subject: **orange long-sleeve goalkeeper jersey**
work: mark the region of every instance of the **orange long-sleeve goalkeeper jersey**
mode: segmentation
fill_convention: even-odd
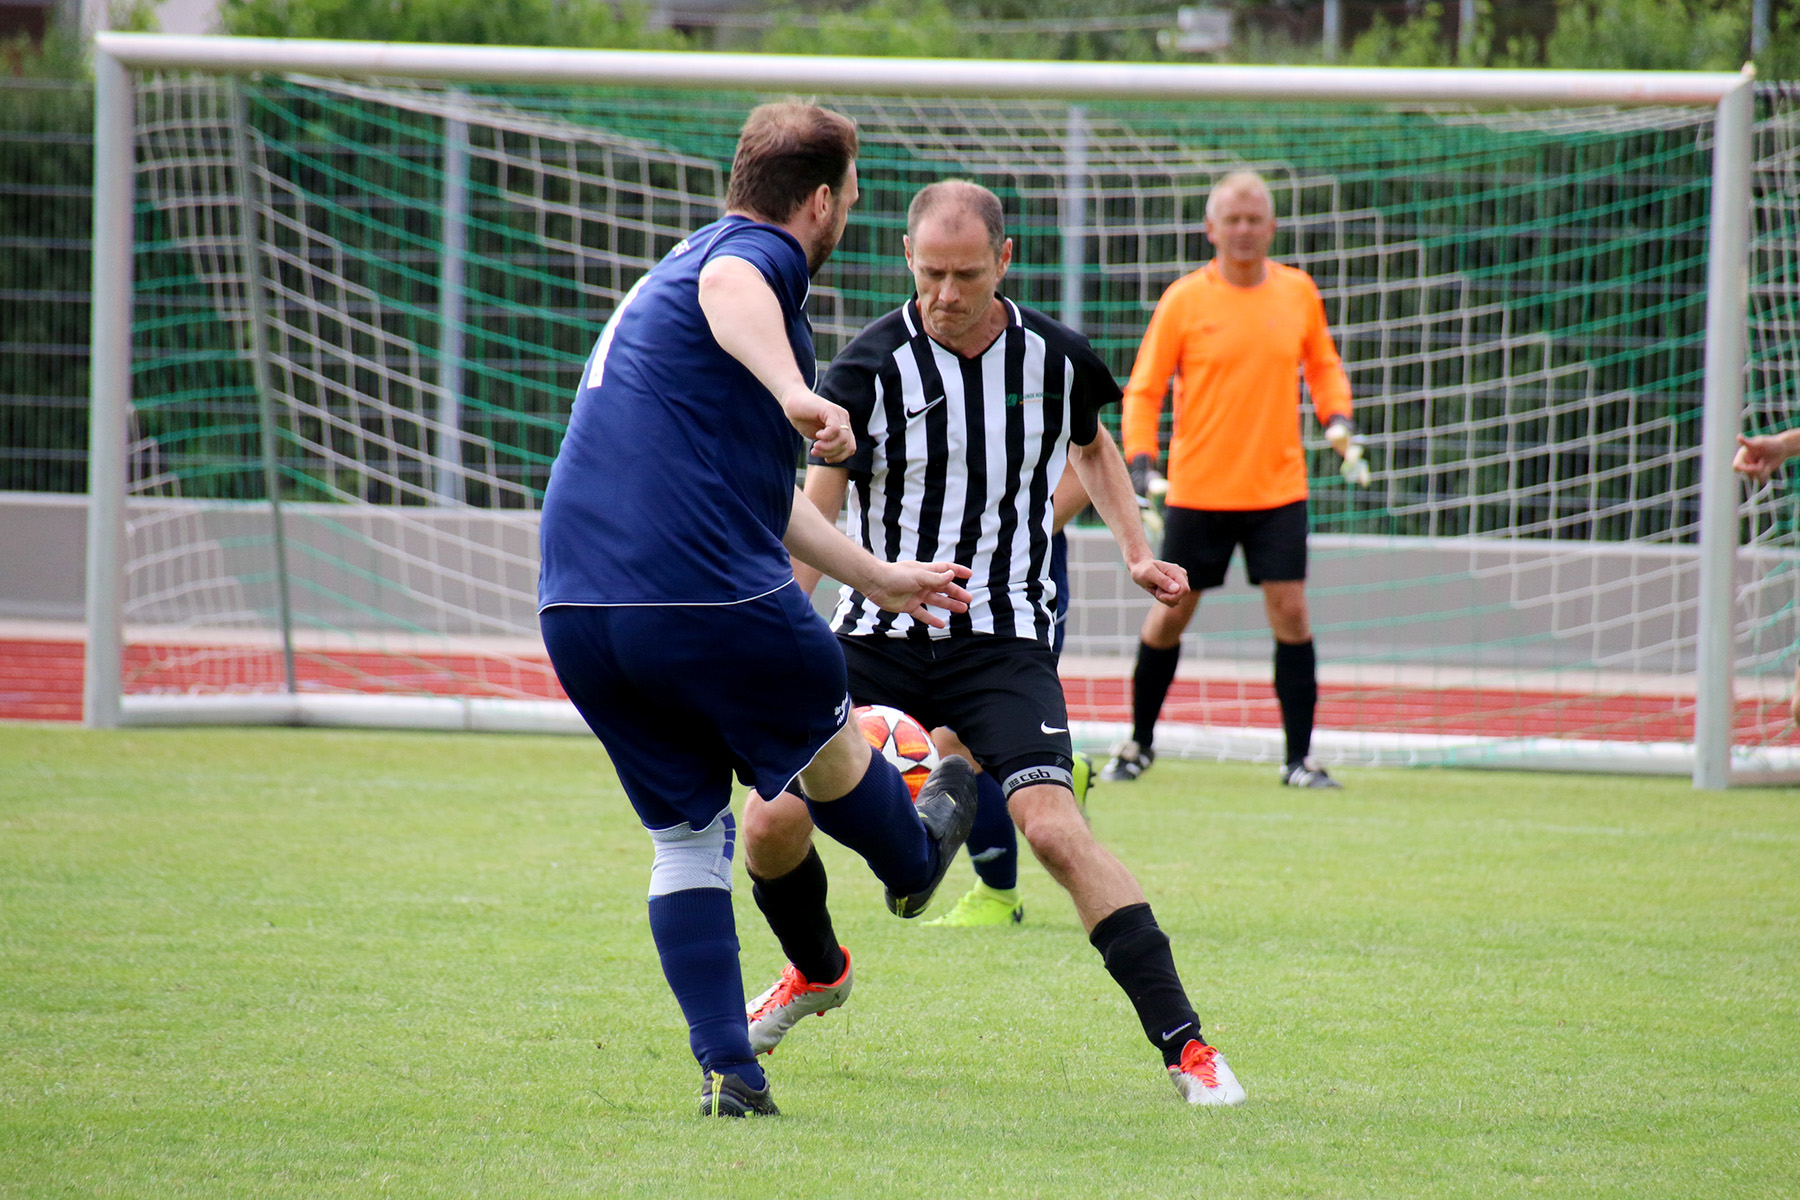
[[[1308,488],[1298,419],[1299,369],[1303,364],[1319,422],[1352,412],[1349,384],[1327,326],[1322,300],[1312,279],[1303,271],[1270,261],[1264,282],[1246,289],[1227,282],[1212,263],[1174,282],[1160,299],[1143,338],[1124,398],[1122,424],[1125,457],[1158,453],[1158,426],[1163,398],[1174,375],[1173,433],[1166,473],[1169,483],[1167,504],[1189,508],[1240,510],[1272,508],[1306,498]]]

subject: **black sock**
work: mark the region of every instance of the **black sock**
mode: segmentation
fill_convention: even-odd
[[[1199,1019],[1190,1003],[1176,971],[1168,938],[1157,924],[1147,902],[1121,907],[1098,923],[1089,936],[1109,972],[1133,1004],[1148,1040],[1161,1052],[1165,1065],[1176,1066],[1187,1041],[1203,1041]]]
[[[1142,747],[1151,747],[1158,718],[1175,675],[1180,656],[1180,645],[1162,650],[1140,642],[1133,677],[1133,739]]]
[[[786,875],[773,879],[763,879],[750,872],[753,898],[767,920],[789,961],[812,983],[830,983],[842,975],[846,964],[837,940],[827,906],[828,881],[822,862],[814,846],[800,865]]]
[[[1276,643],[1274,654],[1274,686],[1281,712],[1286,742],[1286,762],[1291,765],[1299,762],[1309,755],[1317,700],[1316,659],[1314,643],[1309,640],[1298,644]]]

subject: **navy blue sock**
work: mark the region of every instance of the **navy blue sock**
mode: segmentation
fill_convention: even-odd
[[[1309,755],[1318,693],[1316,678],[1316,655],[1313,640],[1297,644],[1276,642],[1274,650],[1274,684],[1282,716],[1286,746],[1286,764],[1298,763]]]
[[[703,1069],[738,1074],[751,1088],[762,1089],[767,1081],[751,1050],[745,1016],[745,1002],[731,894],[721,888],[694,888],[649,898],[649,920],[664,974],[689,1025],[691,1050]]]
[[[863,857],[877,878],[895,893],[906,894],[920,889],[932,878],[934,849],[913,804],[911,794],[898,770],[879,754],[871,754],[869,769],[850,793],[830,802],[815,802],[809,798],[805,801],[817,828]]]
[[[990,773],[983,772],[977,776],[977,808],[975,821],[967,844],[977,876],[990,888],[1003,891],[1017,887],[1018,850],[1016,829],[1010,817],[1001,785]]]

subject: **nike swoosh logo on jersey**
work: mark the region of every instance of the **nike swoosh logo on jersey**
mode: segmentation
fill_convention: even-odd
[[[1054,734],[1067,732],[1067,727],[1052,727],[1047,725],[1047,723],[1040,722],[1040,728],[1043,733],[1048,734]]]
[[[916,409],[905,407],[905,414],[908,421],[917,418],[939,404],[946,398],[943,394],[929,400],[923,405]]]

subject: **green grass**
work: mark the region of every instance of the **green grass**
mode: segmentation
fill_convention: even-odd
[[[839,932],[857,954],[858,992],[848,1008],[800,1027],[770,1065],[783,1118],[734,1124],[691,1116],[698,1076],[648,936],[644,900],[650,851],[596,744],[580,739],[294,731],[88,731],[0,725],[0,1196],[1267,1197],[1796,1196],[1800,1178],[1800,792],[1694,793],[1683,780],[1347,770],[1341,794],[1280,790],[1270,769],[1163,762],[1140,783],[1096,790],[1094,827],[1137,873],[1174,945],[1195,1004],[1251,1093],[1243,1110],[1199,1111],[1181,1105],[1067,905],[1034,863],[1023,869],[1028,921],[1016,930],[940,931],[894,922],[861,865],[827,845]],[[759,989],[782,964],[742,885],[737,898],[747,983]],[[947,880],[940,908],[968,885],[962,865]]]

